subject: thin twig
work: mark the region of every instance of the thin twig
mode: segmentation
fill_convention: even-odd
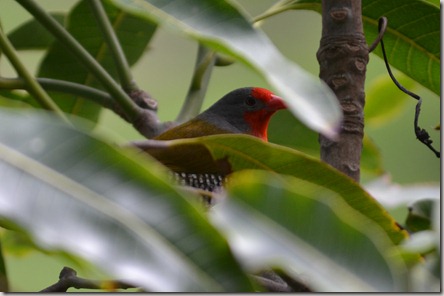
[[[186,99],[178,116],[176,120],[177,123],[181,123],[186,121],[197,115],[200,112],[208,85],[214,64],[216,59],[216,55],[214,51],[200,45],[198,51],[198,55],[195,66],[192,81]]]
[[[381,48],[383,55],[385,64],[390,77],[394,83],[400,90],[418,101],[415,110],[414,127],[414,131],[416,136],[419,141],[425,145],[431,150],[433,151],[436,157],[440,158],[440,152],[435,149],[432,145],[433,141],[430,138],[430,136],[426,130],[421,128],[418,124],[420,112],[420,108],[422,103],[420,96],[410,91],[405,88],[397,81],[392,72],[387,58],[382,36],[380,39]],[[379,19],[379,31],[383,31],[387,25],[387,20],[384,16]]]
[[[106,43],[112,55],[114,62],[116,66],[122,88],[127,92],[136,88],[137,88],[134,80],[130,70],[129,64],[126,58],[123,50],[111,24],[109,19],[103,6],[101,0],[92,0],[89,1],[96,20],[101,30],[104,37]]]
[[[71,94],[83,97],[92,101],[104,107],[110,108],[114,101],[109,94],[105,92],[92,87],[72,82],[62,80],[47,78],[36,78],[37,82],[47,91],[53,91]],[[0,77],[0,89],[7,89],[11,90],[18,89],[26,89],[26,84],[23,78],[4,78]]]
[[[382,40],[387,28],[387,18],[385,17],[381,17],[379,21],[379,32],[377,37],[369,47],[369,52],[372,52]]]

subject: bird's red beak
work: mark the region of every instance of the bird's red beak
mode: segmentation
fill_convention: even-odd
[[[268,102],[267,106],[270,111],[277,111],[282,109],[286,109],[287,107],[284,102],[282,98],[273,94],[272,93],[271,98]]]

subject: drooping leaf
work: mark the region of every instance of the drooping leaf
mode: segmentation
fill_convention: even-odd
[[[88,1],[82,0],[72,10],[67,17],[67,29],[70,33],[113,77],[117,77],[116,70],[112,57],[106,45],[100,29],[94,16]],[[144,52],[156,29],[156,26],[142,18],[128,14],[117,8],[107,1],[102,1],[104,7],[124,52],[129,64],[132,65],[139,59]],[[43,77],[55,78],[75,82],[100,88],[100,86],[91,75],[88,71],[69,51],[61,42],[56,41],[51,48],[42,62],[39,71],[38,76]],[[65,112],[84,117],[94,122],[97,121],[101,108],[96,104],[85,99],[76,96],[57,93],[52,96]]]
[[[399,207],[404,207],[406,208],[411,204],[419,200],[427,198],[431,198],[436,200],[440,199],[441,192],[439,183],[428,183],[400,184],[392,181],[389,175],[384,175],[365,185],[366,190],[375,198],[387,209]]]
[[[405,238],[406,234],[399,229],[392,217],[388,215],[385,209],[354,181],[326,164],[314,158],[290,148],[264,142],[254,137],[245,135],[220,135],[197,138],[169,141],[143,141],[135,144],[175,171],[195,172],[193,173],[207,172],[216,173],[225,175],[229,173],[245,169],[260,169],[293,176],[336,192],[352,207],[380,225],[387,233],[394,243],[398,243]]]
[[[362,0],[362,16],[365,36],[368,44],[371,44],[376,38],[378,34],[378,21],[380,17],[385,16],[388,20],[388,27],[383,39],[386,49],[389,63],[393,66],[438,95],[440,94],[440,10],[438,6],[422,0],[404,0],[401,2],[397,0]],[[321,12],[321,0],[294,0],[285,4],[288,8],[295,9],[308,9]],[[382,58],[382,52],[379,47],[373,52]]]
[[[10,33],[8,34],[8,38],[17,50],[45,49],[51,45],[54,40],[54,38],[39,22],[32,18],[31,20],[23,24]],[[52,13],[51,16],[58,22],[63,25],[65,20],[65,14],[61,13]]]
[[[38,114],[20,113],[0,111],[0,171],[2,178],[0,189],[0,220],[3,225],[14,225],[29,235],[38,246],[50,250],[62,251],[79,257],[90,262],[115,277],[152,291],[251,291],[251,284],[234,259],[225,240],[211,225],[194,204],[165,181],[164,169],[151,159],[122,150],[65,125],[55,119]]]
[[[335,193],[323,187],[293,177],[281,178],[275,174],[256,171],[236,173],[227,188],[227,199],[212,210],[213,220],[226,234],[233,249],[244,265],[253,270],[260,270],[270,265],[280,268],[297,278],[302,274],[306,284],[316,292],[346,292],[397,291],[403,289],[401,277],[406,271],[399,257],[395,256],[395,246],[377,225],[351,208]]]
[[[310,127],[331,137],[336,134],[341,115],[336,98],[331,90],[317,78],[313,77],[282,55],[262,31],[253,28],[240,9],[223,0],[183,0],[179,1],[161,0],[112,0],[129,12],[146,17],[160,24],[177,30],[220,52],[236,58],[257,71],[266,79],[287,102],[291,111]]]

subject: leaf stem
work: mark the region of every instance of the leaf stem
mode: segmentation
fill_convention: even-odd
[[[122,88],[126,91],[137,89],[136,84],[131,73],[129,65],[124,52],[107,15],[102,3],[101,0],[91,0],[89,2],[93,12],[96,20],[101,30],[107,45],[113,57],[117,70]]]
[[[59,92],[72,94],[76,95],[81,96],[94,102],[105,107],[111,106],[114,102],[110,95],[103,91],[87,86],[80,84],[67,81],[47,78],[36,78],[37,82],[47,91],[55,91]],[[16,89],[26,89],[26,84],[24,80],[20,78],[4,78],[0,77],[0,89],[7,89],[11,90]]]
[[[81,62],[95,77],[118,103],[127,117],[133,120],[139,116],[141,112],[141,108],[136,105],[123,90],[113,79],[105,69],[84,49],[80,43],[76,40],[56,21],[33,0],[17,0],[18,3],[34,16],[34,18],[38,21],[73,53]]]
[[[216,60],[216,55],[214,51],[207,48],[201,45],[199,45],[198,53],[193,75],[193,76],[187,96],[180,112],[176,120],[176,122],[180,123],[190,119],[198,114],[202,106],[203,101],[208,85],[214,64]]]
[[[2,29],[0,29],[0,47],[20,77],[22,77],[24,82],[24,87],[39,103],[44,108],[52,111],[66,123],[70,123],[67,117],[40,85],[21,62],[13,46],[8,39],[4,33]]]

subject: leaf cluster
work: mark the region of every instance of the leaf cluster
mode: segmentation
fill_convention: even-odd
[[[94,266],[112,277],[147,291],[214,291],[246,292],[267,290],[269,278],[263,278],[264,271],[272,270],[284,280],[279,288],[295,292],[301,285],[312,291],[433,291],[439,288],[437,225],[438,218],[433,201],[413,204],[404,228],[362,186],[311,156],[288,147],[266,143],[244,135],[227,135],[154,143],[145,147],[145,154],[130,147],[119,147],[91,133],[105,107],[111,109],[146,136],[165,128],[169,124],[159,123],[155,114],[157,102],[136,84],[129,68],[148,52],[149,44],[159,26],[171,28],[199,42],[199,50],[190,88],[176,122],[181,122],[199,112],[213,66],[221,65],[221,53],[254,69],[287,100],[291,110],[303,123],[316,131],[332,136],[340,119],[339,108],[330,90],[281,54],[261,30],[250,24],[290,9],[320,9],[320,1],[280,1],[255,20],[250,19],[239,6],[223,1],[145,1],[79,1],[68,13],[48,15],[33,0],[17,0],[21,5],[33,14],[34,18],[6,36],[1,30],[3,58],[7,57],[20,74],[18,78],[0,78],[0,96],[7,99],[4,104],[22,102],[17,109],[0,108],[0,172],[3,177],[0,189],[0,218],[3,238],[22,237],[33,247],[67,258],[81,268]],[[409,50],[407,65],[402,58],[393,60],[394,66],[436,93],[436,64],[439,60],[439,43],[415,36],[434,33],[435,27],[415,26],[406,29],[399,24],[412,17],[399,8],[389,29],[387,46],[394,54]],[[217,165],[222,159],[231,172],[224,191],[209,195],[216,204],[209,210],[202,206],[200,194],[173,184],[165,163],[173,154],[178,162],[196,159],[196,151],[203,151]],[[46,51],[35,76],[29,74],[17,56],[17,50],[38,49]],[[374,30],[379,16],[390,8],[369,0],[363,2],[366,33]],[[376,149],[367,138],[363,165],[380,174],[382,169],[375,157]],[[407,12],[415,9],[435,20],[437,8],[422,1],[410,0],[404,8]],[[7,290],[7,271],[4,257],[0,256],[0,288]],[[420,79],[410,72],[411,64],[428,67],[426,79]],[[379,121],[381,114],[370,108],[371,120]],[[426,280],[410,282],[418,275],[425,275]],[[420,244],[425,233],[429,244]],[[17,93],[14,89],[26,89],[27,94]],[[415,233],[409,240],[407,230]],[[386,112],[397,108],[390,105]],[[419,256],[425,256],[425,265]]]

